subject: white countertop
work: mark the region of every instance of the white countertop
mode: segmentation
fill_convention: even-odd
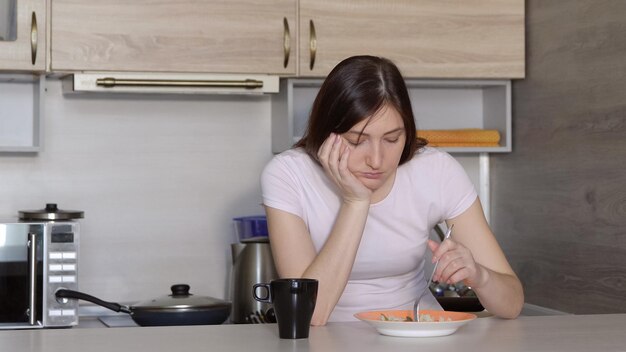
[[[514,320],[504,320],[492,317],[476,319],[449,336],[428,338],[413,338],[391,337],[380,335],[371,327],[364,322],[344,323],[331,323],[323,327],[312,327],[309,339],[287,340],[278,338],[277,324],[122,328],[79,328],[0,331],[0,349],[4,351],[39,352],[88,352],[133,351],[165,352],[200,351],[238,352],[313,351],[325,352],[334,351],[426,351],[430,352],[445,351],[481,352],[492,351],[566,351],[570,352],[609,351],[626,351],[626,314],[599,315],[524,316]]]

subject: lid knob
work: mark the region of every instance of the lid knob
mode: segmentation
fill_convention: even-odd
[[[192,295],[189,293],[190,289],[190,285],[186,284],[176,284],[171,286],[172,296],[173,297],[186,297]]]

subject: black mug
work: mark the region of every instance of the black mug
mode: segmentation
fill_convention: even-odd
[[[280,338],[291,339],[308,338],[309,334],[309,329],[316,302],[318,287],[318,280],[302,278],[285,278],[271,281],[270,283],[258,283],[253,286],[253,295],[256,300],[261,302],[273,304],[276,318],[278,325]],[[261,296],[257,295],[257,288],[265,288],[265,295]]]

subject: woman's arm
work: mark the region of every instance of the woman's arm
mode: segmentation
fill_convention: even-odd
[[[313,278],[319,280],[319,287],[316,305],[312,320],[312,325],[325,325],[347,283],[356,255],[362,235],[369,204],[351,204],[342,205],[334,226],[325,244],[318,254],[316,252],[307,228],[302,219],[295,215],[265,206],[271,240],[271,245],[275,264],[280,277],[300,277]]]
[[[353,266],[368,214],[372,192],[363,185],[348,169],[347,164],[350,154],[350,148],[344,145],[340,136],[333,134],[323,143],[318,153],[319,160],[327,175],[337,186],[342,198],[342,203],[328,238],[318,254],[316,252],[308,228],[302,219],[290,213],[269,207],[265,207],[266,211],[273,255],[278,274],[282,277],[302,277],[318,279],[319,285],[316,307],[312,319],[312,325],[324,325],[342,294]]]
[[[522,286],[520,281],[510,266],[495,238],[485,218],[480,202],[478,199],[461,215],[447,221],[448,226],[455,225],[451,238],[439,245],[429,240],[429,245],[433,253],[433,261],[440,257],[439,265],[433,279],[442,282],[452,283],[462,281],[474,290],[485,308],[494,315],[505,318],[514,318],[518,316],[524,303],[524,295]]]

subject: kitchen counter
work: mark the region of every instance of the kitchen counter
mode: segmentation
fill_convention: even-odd
[[[492,317],[476,319],[449,336],[428,338],[413,338],[391,337],[381,335],[364,322],[331,323],[323,327],[312,327],[309,339],[289,340],[279,339],[276,324],[124,328],[73,328],[65,329],[0,331],[0,344],[2,351],[73,352],[145,351],[154,352],[189,351],[253,351],[257,352],[294,351],[357,351],[361,352],[374,351],[481,351],[569,351],[626,351],[626,335],[623,330],[626,325],[626,314],[600,315],[524,316],[514,320],[505,320]]]

